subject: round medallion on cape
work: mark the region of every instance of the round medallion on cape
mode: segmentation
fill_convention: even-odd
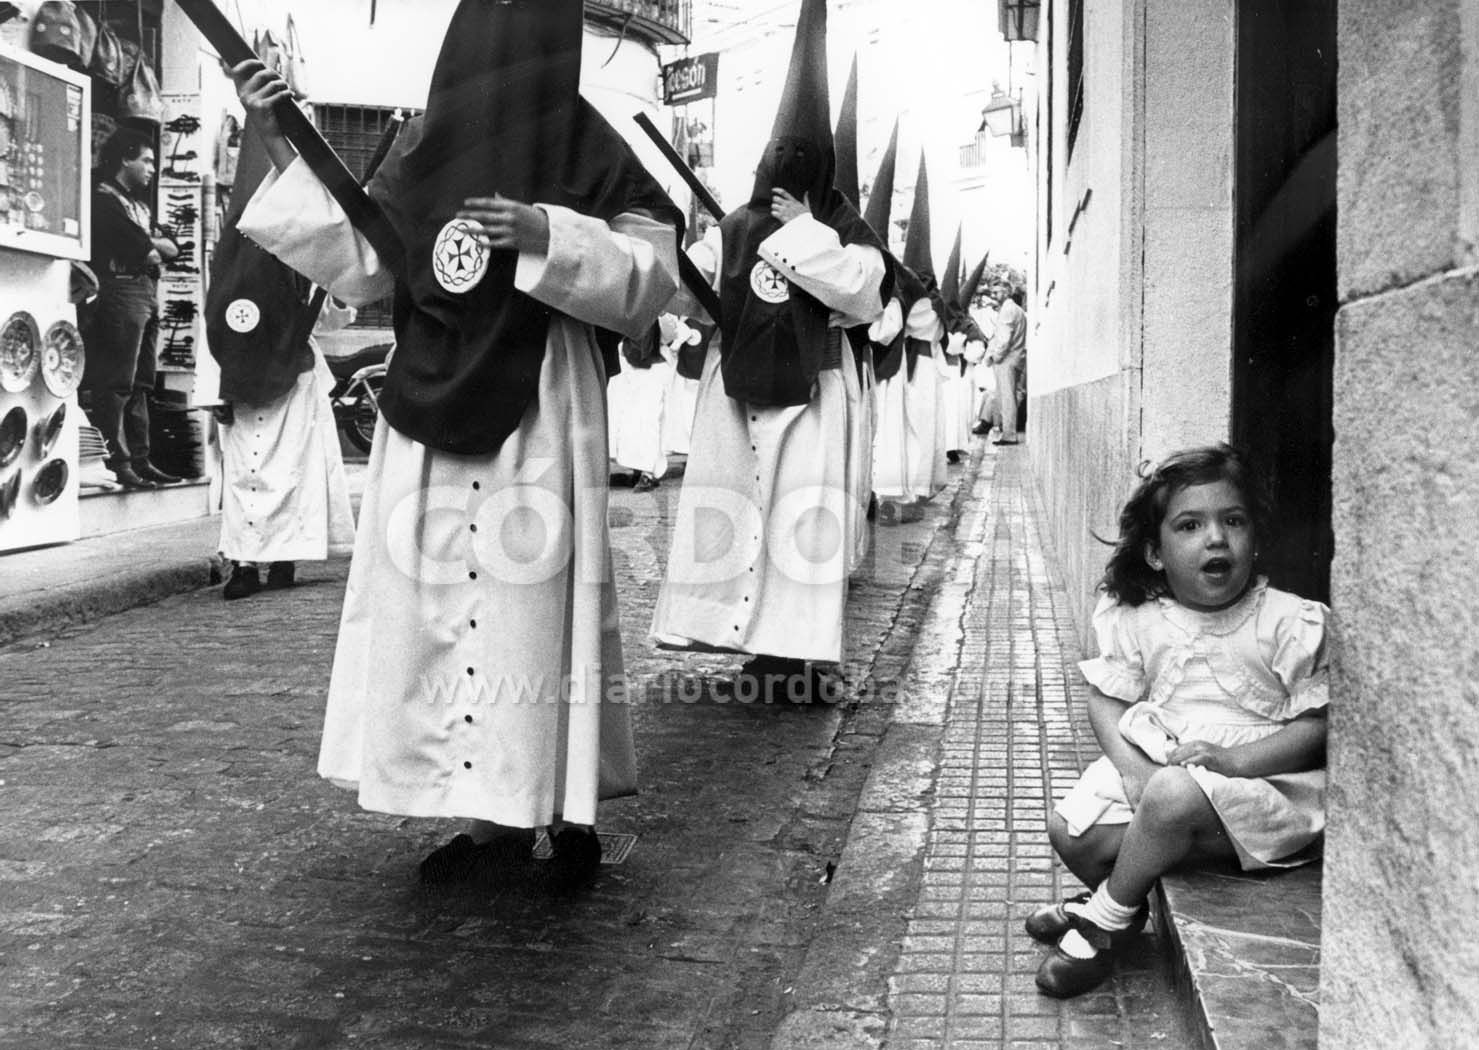
[[[225,312],[225,320],[229,328],[233,331],[240,334],[246,334],[255,330],[260,322],[261,316],[260,309],[253,301],[246,299],[238,299],[229,304]]]
[[[789,283],[785,277],[765,260],[760,259],[751,271],[750,283],[753,291],[758,298],[767,303],[778,304],[786,301],[790,298]]]
[[[458,294],[471,290],[482,280],[489,266],[489,250],[482,245],[477,238],[478,229],[473,224],[463,219],[454,219],[446,224],[439,233],[432,254],[434,274],[440,286],[449,293]]]

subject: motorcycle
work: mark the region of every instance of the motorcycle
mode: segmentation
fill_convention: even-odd
[[[346,356],[326,359],[335,382],[329,395],[336,424],[354,448],[367,454],[370,450],[379,415],[378,398],[383,385],[389,355],[394,344],[384,343],[370,346]]]

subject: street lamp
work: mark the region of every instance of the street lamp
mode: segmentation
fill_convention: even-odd
[[[990,100],[982,111],[983,120],[979,130],[989,130],[992,135],[998,136],[1012,135],[1018,133],[1018,124],[1019,102],[1000,89],[997,84]]]
[[[1040,12],[1040,0],[998,0],[999,8],[999,30],[1005,41],[1037,41]]]

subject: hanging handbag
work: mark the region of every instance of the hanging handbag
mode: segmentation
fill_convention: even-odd
[[[108,89],[115,89],[121,86],[124,80],[124,57],[121,42],[114,31],[105,22],[99,21],[92,56],[87,69],[98,86]]]
[[[165,117],[165,108],[157,77],[140,49],[130,42],[124,48],[132,57],[132,66],[118,94],[117,114],[120,120],[131,120],[162,124]]]
[[[286,31],[286,43],[287,51],[284,77],[295,97],[300,100],[306,100],[309,93],[309,74],[299,34],[292,13],[287,16]]]
[[[39,7],[33,20],[29,48],[40,56],[78,70],[86,68],[80,45],[82,30],[77,9],[72,0],[46,0]]]

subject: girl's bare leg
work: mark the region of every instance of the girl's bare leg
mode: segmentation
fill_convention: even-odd
[[[1090,889],[1096,888],[1109,874],[1122,847],[1122,842],[1129,825],[1100,825],[1089,828],[1080,836],[1071,836],[1065,821],[1056,813],[1050,813],[1048,824],[1049,837],[1052,845],[1066,867]]]
[[[1126,828],[1108,879],[1108,891],[1113,900],[1124,906],[1135,906],[1145,900],[1158,876],[1189,859],[1213,860],[1236,857],[1235,849],[1205,793],[1185,768],[1169,765],[1151,776],[1131,822]]]

